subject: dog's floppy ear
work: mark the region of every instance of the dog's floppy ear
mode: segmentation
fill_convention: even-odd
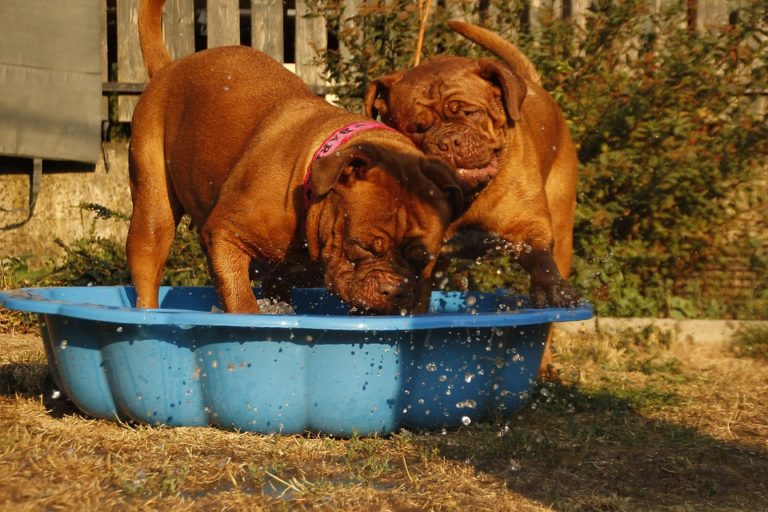
[[[487,58],[481,58],[478,62],[480,66],[480,76],[499,88],[501,96],[502,103],[505,109],[508,120],[518,122],[521,118],[521,111],[523,102],[527,92],[527,87],[524,80],[504,65],[494,60]]]
[[[452,210],[452,215],[451,220],[458,218],[465,210],[463,190],[456,178],[456,173],[447,162],[438,157],[428,157],[423,160],[421,168],[423,174],[435,184],[442,191],[448,195]]]
[[[361,177],[373,164],[375,156],[372,148],[366,144],[350,144],[349,147],[344,148],[317,160],[311,165],[309,183],[312,198],[322,197],[328,194],[333,187],[339,182],[347,180],[353,177]]]
[[[375,119],[380,115],[383,121],[389,110],[389,95],[391,88],[403,77],[403,72],[396,72],[372,80],[368,83],[364,97],[365,111],[367,116]]]

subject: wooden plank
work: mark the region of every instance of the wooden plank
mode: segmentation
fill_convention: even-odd
[[[166,45],[173,59],[175,60],[195,52],[194,31],[194,0],[170,0],[166,2],[164,9],[163,23]]]
[[[311,14],[305,0],[296,0],[296,42],[295,47],[296,59],[296,74],[301,78],[314,90],[319,93],[325,88],[325,82],[321,75],[322,65],[315,62],[318,58],[318,51],[323,52],[327,47],[327,36],[325,20],[320,16]]]
[[[144,82],[149,79],[143,64],[139,44],[137,25],[137,18],[138,0],[123,0],[116,3],[117,13],[117,54],[118,58],[117,77],[120,82]],[[131,118],[137,99],[133,97],[119,97],[118,102],[118,121],[123,122],[129,122]]]
[[[142,82],[142,83],[112,82],[108,81],[102,83],[102,93],[112,93],[134,95],[139,95],[144,91],[146,84]]]
[[[529,15],[531,32],[535,40],[539,40],[542,29],[542,17],[551,14],[558,18],[562,18],[563,10],[563,0],[530,0]]]
[[[106,0],[99,0],[100,18],[100,30],[99,34],[100,40],[100,55],[101,77],[102,82],[109,81],[108,45],[107,38],[107,9]],[[101,102],[101,116],[102,120],[109,120],[109,102],[107,97],[102,97]]]
[[[348,25],[353,25],[354,21],[350,19],[357,15],[360,4],[360,0],[342,0],[343,10],[343,18],[341,21],[341,28]],[[351,58],[351,53],[349,48],[345,44],[340,44],[340,52],[343,59],[347,60]]]
[[[728,23],[729,9],[729,3],[735,3],[728,0],[698,0],[696,11],[696,28],[700,31],[716,30],[720,26]]]
[[[581,28],[582,30],[586,28],[586,14],[593,0],[571,0],[571,17],[577,26]]]
[[[207,47],[210,48],[214,47],[240,44],[240,31],[239,0],[207,0],[207,7],[206,15],[207,27]]]
[[[284,52],[283,45],[284,35],[283,12],[283,5],[281,0],[251,0],[251,29],[252,37],[251,46],[265,53],[279,62],[284,62]]]

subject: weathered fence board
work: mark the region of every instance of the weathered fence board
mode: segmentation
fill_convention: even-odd
[[[138,0],[122,0],[117,2],[117,79],[121,82],[146,82],[148,78],[143,65],[139,44],[137,28]],[[118,100],[118,110],[117,119],[122,122],[130,121],[137,98],[128,96],[120,96]]]
[[[206,22],[207,26],[207,48],[240,44],[240,13],[238,0],[209,0],[207,3]]]
[[[99,32],[100,42],[100,57],[101,75],[102,83],[109,82],[109,64],[108,53],[107,30],[107,0],[99,0],[100,17],[99,18],[100,28]],[[109,118],[109,106],[108,99],[102,95],[101,102],[101,117],[104,121]]]
[[[283,5],[281,0],[252,0],[251,5],[251,24],[252,46],[280,62],[284,62],[284,42]]]
[[[325,20],[321,16],[312,14],[308,8],[305,0],[296,0],[296,47],[295,51],[296,73],[302,79],[311,87],[316,90],[322,89],[325,83],[321,75],[321,67],[316,63],[318,51],[323,51],[327,46],[327,36]]]
[[[696,28],[700,30],[707,30],[712,27],[716,27],[727,23],[729,12],[729,4],[734,4],[733,0],[699,0],[696,4]]]
[[[168,0],[165,5],[163,17],[163,29],[165,37],[165,43],[173,59],[178,59],[195,52],[195,45],[194,41],[195,35],[194,31],[195,27],[194,4],[193,0]]]

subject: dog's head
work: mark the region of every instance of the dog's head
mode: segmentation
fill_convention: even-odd
[[[526,82],[502,63],[487,58],[475,59],[442,55],[406,72],[398,72],[375,79],[369,83],[365,95],[366,112],[372,118],[380,116],[383,122],[403,133],[427,154],[439,156],[453,165],[465,192],[475,191],[489,182],[495,175],[503,161],[507,133],[521,118],[521,109],[527,90]]]
[[[345,147],[313,163],[310,178],[311,200],[307,217],[307,240],[310,256],[323,265],[325,285],[361,312],[395,314],[426,311],[431,287],[431,275],[442,244],[444,231],[457,212],[455,205],[462,203],[461,190],[450,167],[440,159],[396,152],[370,143],[350,143]]]

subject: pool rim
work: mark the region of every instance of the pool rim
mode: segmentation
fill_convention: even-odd
[[[161,308],[150,309],[51,299],[44,296],[59,290],[76,291],[115,289],[131,290],[132,286],[118,285],[114,286],[45,287],[22,288],[0,292],[0,305],[10,309],[45,315],[59,315],[72,318],[118,324],[147,325],[179,325],[187,327],[219,327],[309,329],[351,331],[385,331],[470,328],[516,327],[545,323],[587,320],[595,316],[592,305],[584,301],[574,308],[545,308],[539,309],[528,307],[503,312],[453,313],[432,313],[400,316],[396,315],[364,316],[305,314],[244,314]],[[203,290],[214,293],[213,287],[199,286],[162,286],[161,293],[173,290]],[[466,292],[474,296],[493,295],[508,297],[513,300],[517,296],[499,292]],[[314,293],[328,292],[321,288],[301,288]],[[434,291],[439,294],[461,294],[465,292],[446,292]]]

